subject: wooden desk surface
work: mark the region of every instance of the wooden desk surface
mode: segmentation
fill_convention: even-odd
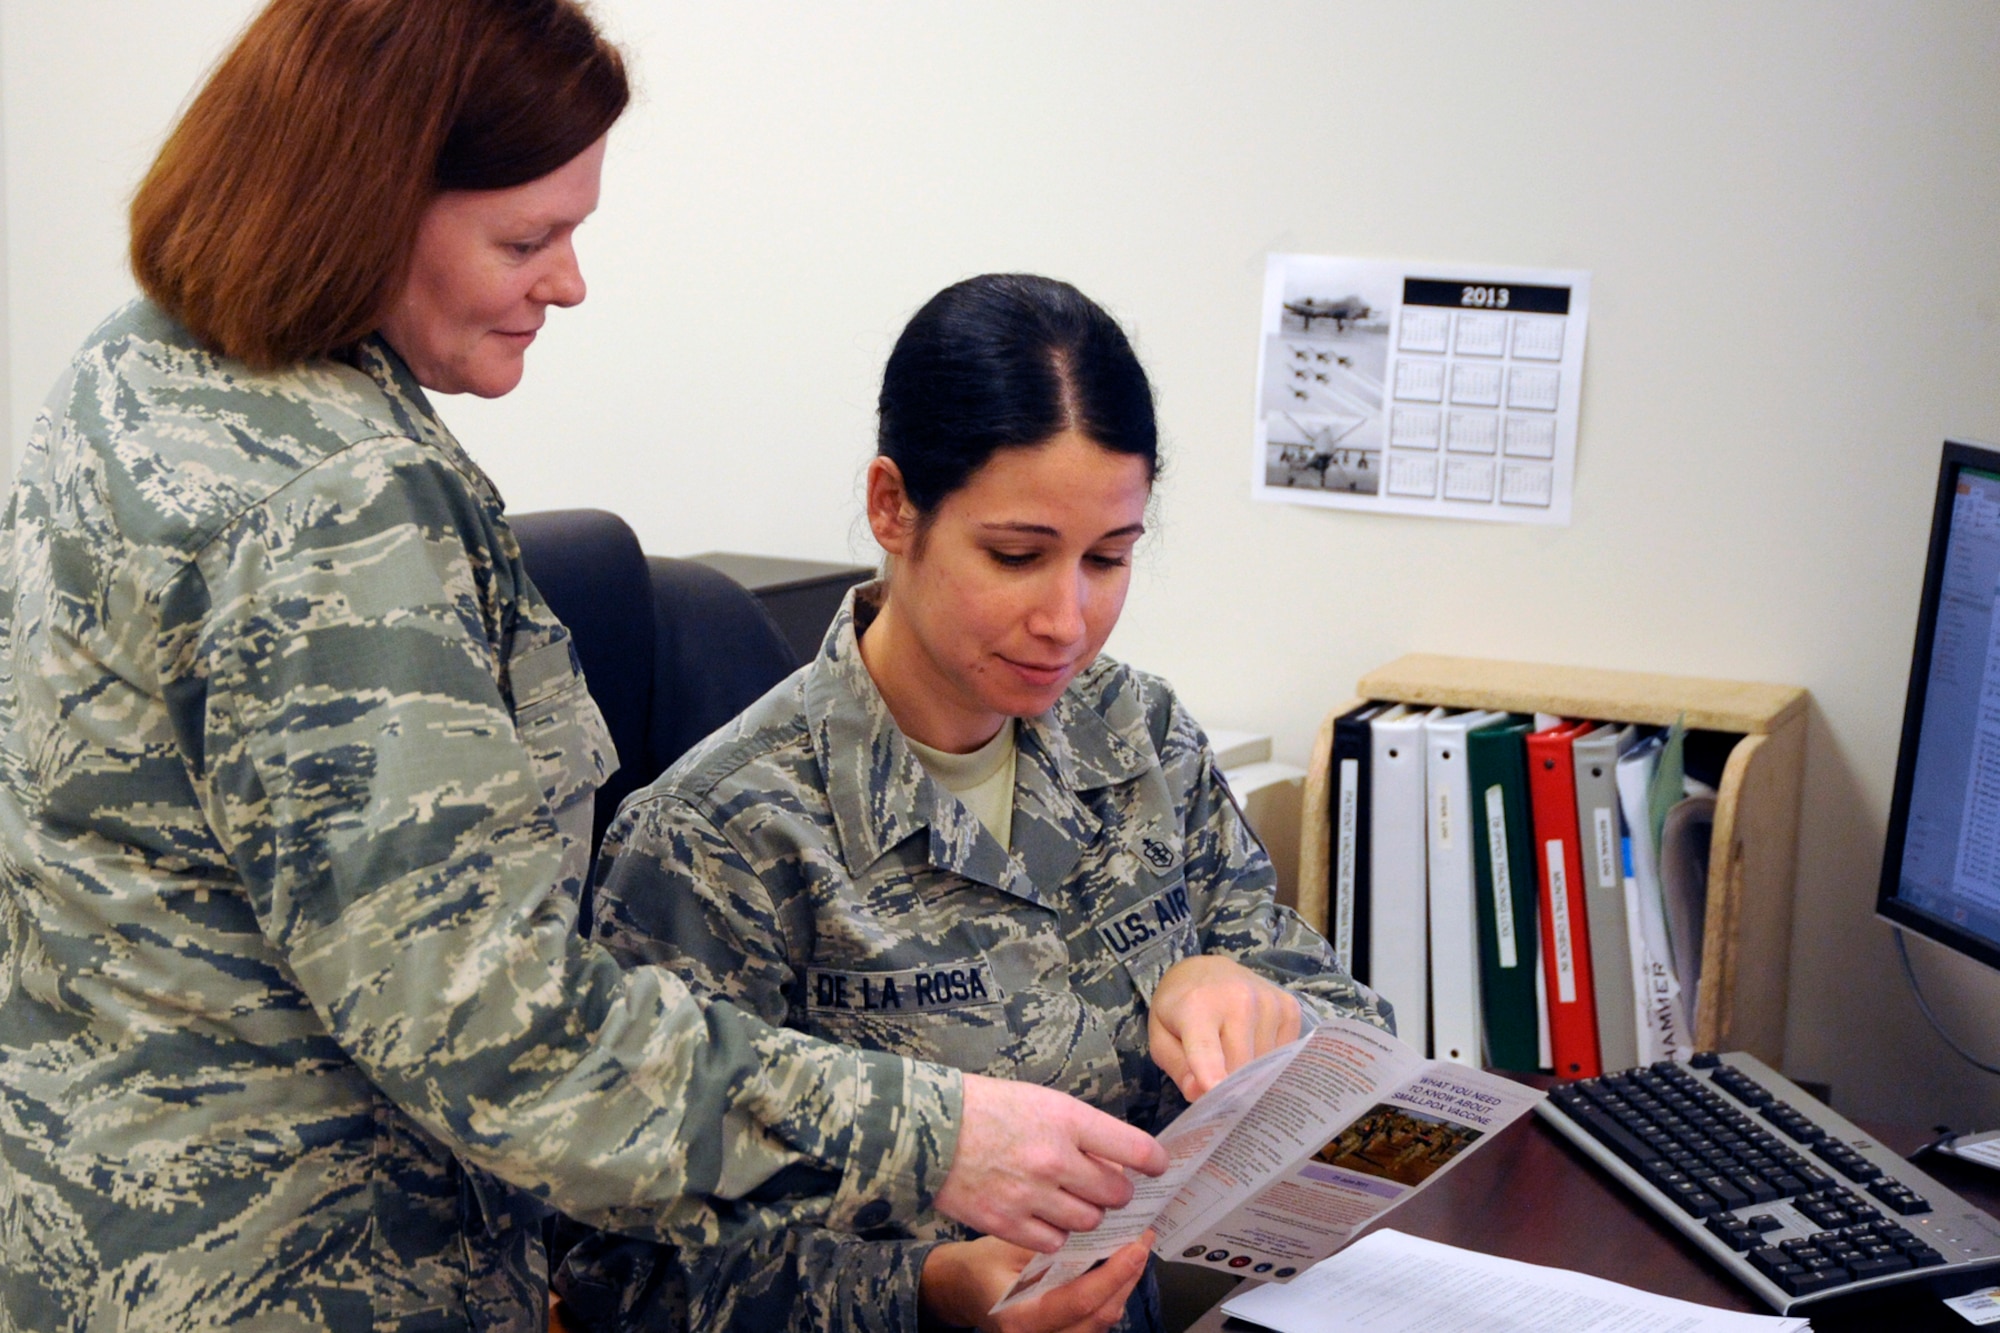
[[[1721,1308],[1768,1314],[1772,1312],[1701,1251],[1532,1113],[1376,1225],[1496,1256],[1584,1272],[1645,1290]],[[1964,1333],[1973,1327],[1933,1297],[1916,1293],[1891,1309],[1810,1314],[1815,1333],[1921,1333],[1933,1329]],[[1925,1171],[1975,1205],[2000,1216],[2000,1175],[1948,1158],[1930,1156],[1922,1164]],[[1928,1136],[1908,1130],[1863,1121],[1861,1127],[1896,1152],[1913,1152]],[[1222,1286],[1212,1283],[1213,1299],[1221,1299]]]

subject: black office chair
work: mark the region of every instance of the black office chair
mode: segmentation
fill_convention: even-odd
[[[753,595],[717,570],[691,561],[645,555],[628,524],[602,509],[527,512],[509,517],[529,573],[554,612],[570,630],[591,693],[603,714],[622,765],[597,796],[592,857],[620,802],[633,790],[649,783],[696,742],[731,719],[799,665],[781,632]],[[589,930],[588,896],[578,918],[581,929]]]

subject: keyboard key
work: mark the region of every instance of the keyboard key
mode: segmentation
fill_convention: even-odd
[[[1735,1186],[1727,1177],[1716,1173],[1695,1176],[1695,1183],[1719,1200],[1723,1208],[1734,1209],[1746,1206],[1752,1201],[1749,1195]]]
[[[1747,1075],[1729,1066],[1716,1067],[1711,1076],[1714,1082],[1744,1103],[1757,1106],[1776,1100],[1775,1095]]]
[[[1722,1215],[1708,1217],[1705,1224],[1708,1230],[1733,1249],[1740,1252],[1748,1251],[1761,1245],[1761,1234],[1746,1224]]]
[[[1795,1108],[1779,1101],[1760,1108],[1760,1115],[1775,1125],[1794,1141],[1805,1143],[1817,1141],[1825,1137],[1825,1132]]]
[[[1883,1170],[1846,1145],[1830,1140],[1814,1144],[1813,1151],[1848,1179],[1858,1183],[1867,1183],[1883,1176]]]
[[[1881,1257],[1864,1257],[1846,1266],[1854,1279],[1859,1280],[1905,1270],[1914,1266],[1910,1259],[1900,1254]]]
[[[1753,1173],[1744,1171],[1727,1172],[1727,1178],[1754,1203],[1763,1203],[1772,1201],[1780,1197],[1777,1191],[1760,1177]]]
[[[1917,1215],[1931,1211],[1930,1204],[1914,1191],[1900,1182],[1890,1179],[1882,1179],[1870,1184],[1869,1191],[1897,1214],[1905,1216]]]
[[[1797,1296],[1808,1295],[1847,1284],[1851,1279],[1846,1269],[1836,1267],[1815,1270],[1809,1268],[1799,1275],[1781,1274],[1774,1276],[1773,1280],[1790,1295]]]
[[[1688,1191],[1673,1193],[1674,1201],[1691,1215],[1700,1218],[1704,1218],[1722,1210],[1722,1204],[1712,1195],[1698,1188],[1692,1188]]]
[[[1920,1244],[1914,1247],[1906,1248],[1904,1252],[1918,1268],[1940,1265],[1946,1262],[1942,1253],[1926,1244]]]
[[[1785,1267],[1798,1267],[1795,1261],[1784,1251],[1775,1247],[1766,1246],[1750,1251],[1746,1256],[1753,1265],[1770,1277]]]
[[[1573,1118],[1591,1134],[1620,1157],[1636,1166],[1658,1158],[1660,1154],[1657,1149],[1632,1135],[1612,1117],[1602,1110],[1593,1111],[1586,1109],[1578,1112]]]

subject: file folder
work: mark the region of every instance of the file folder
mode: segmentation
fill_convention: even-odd
[[[1569,722],[1534,732],[1526,740],[1533,837],[1532,854],[1538,882],[1543,969],[1548,1005],[1554,1073],[1563,1078],[1589,1078],[1602,1073],[1594,985],[1594,961],[1588,932],[1585,881],[1580,849],[1573,747],[1577,738],[1593,729],[1590,722]]]
[[[1482,1061],[1482,1028],[1478,968],[1478,932],[1473,851],[1479,828],[1471,807],[1471,785],[1466,759],[1467,734],[1473,729],[1505,720],[1506,714],[1488,711],[1465,711],[1430,717],[1425,723],[1426,843],[1429,871],[1431,1006],[1435,1057],[1478,1066]]]
[[[1332,883],[1329,887],[1328,936],[1341,967],[1357,980],[1367,985],[1370,978],[1370,757],[1369,721],[1392,705],[1368,702],[1335,719],[1331,758]]]
[[[1370,949],[1371,987],[1392,1004],[1399,1037],[1413,1048],[1430,1055],[1429,909],[1425,785],[1425,720],[1446,715],[1443,709],[1422,710],[1400,705],[1371,719],[1370,807],[1371,933]]]
[[[1472,814],[1477,826],[1473,842],[1480,962],[1480,996],[1486,1042],[1486,1063],[1498,1069],[1531,1073],[1542,1067],[1538,994],[1540,975],[1537,881],[1531,857],[1525,738],[1533,726],[1530,718],[1513,714],[1501,723],[1468,731],[1467,758]]]
[[[1627,918],[1621,844],[1621,821],[1615,773],[1618,758],[1636,743],[1640,730],[1633,725],[1606,724],[1576,738],[1572,745],[1577,805],[1601,1064],[1605,1070],[1623,1070],[1639,1064],[1631,938]]]

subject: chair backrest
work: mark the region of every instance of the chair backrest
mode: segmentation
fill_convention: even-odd
[[[509,517],[529,573],[551,608],[569,629],[589,688],[605,719],[620,758],[620,769],[598,794],[592,854],[620,803],[632,791],[651,782],[693,744],[728,721],[798,665],[785,639],[753,595],[721,573],[690,561],[646,556],[630,526],[607,510],[534,511]]]

